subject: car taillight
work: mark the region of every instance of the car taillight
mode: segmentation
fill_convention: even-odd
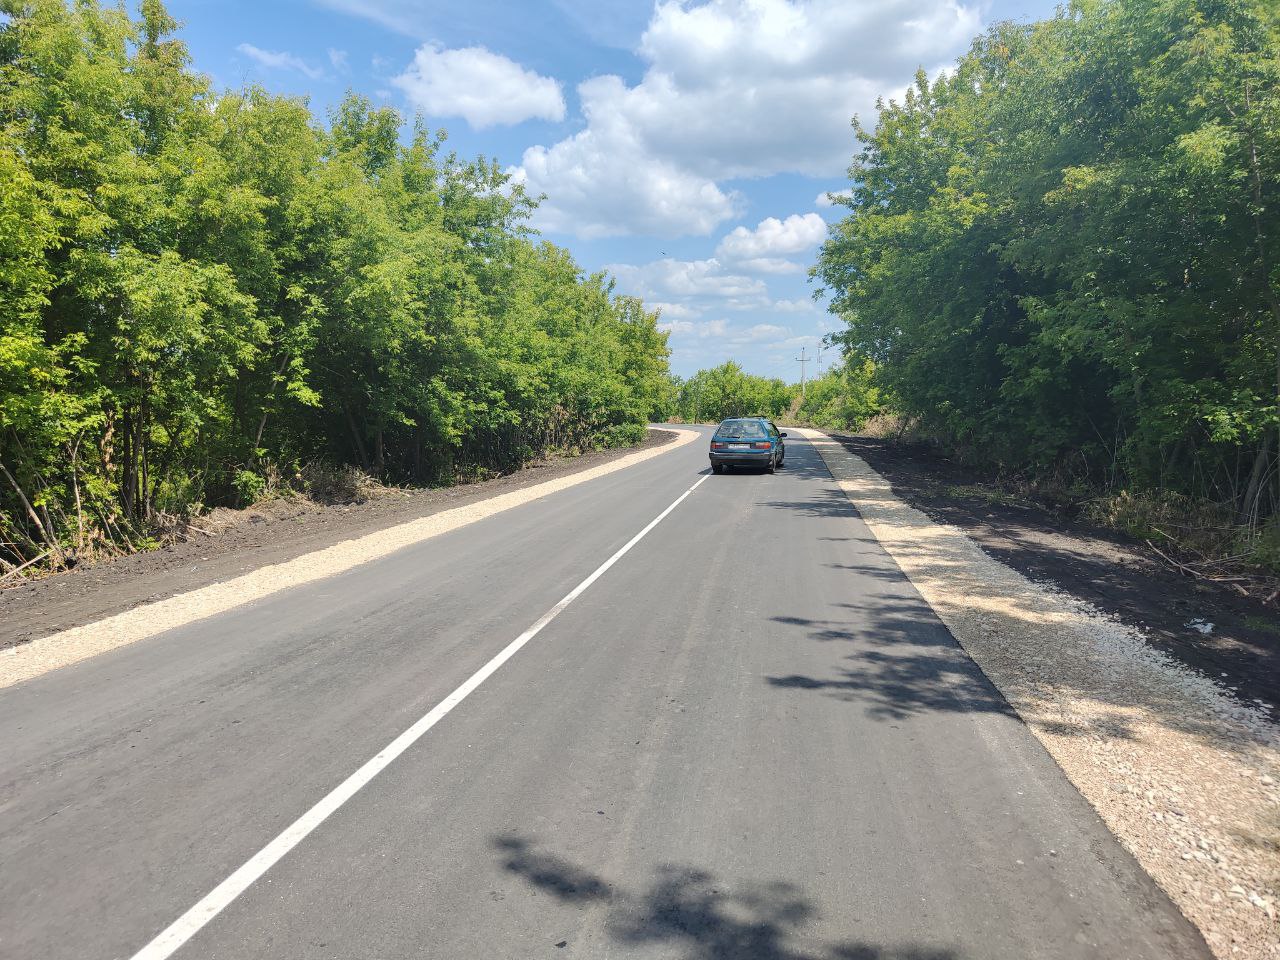
[[[771,443],[766,441],[767,442],[754,442],[750,445],[752,449],[764,449],[766,450],[771,448]]]
[[[727,444],[721,442],[713,441],[711,443],[711,449],[715,450],[718,449],[725,449],[727,446]]]

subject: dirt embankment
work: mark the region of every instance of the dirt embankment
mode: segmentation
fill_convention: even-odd
[[[653,430],[639,447],[589,452],[579,456],[536,462],[514,474],[476,483],[436,489],[386,489],[363,504],[322,505],[302,497],[269,501],[241,511],[216,510],[197,524],[205,533],[191,532],[192,539],[148,552],[118,558],[0,590],[0,649],[23,644],[140,606],[236,577],[249,571],[291,559],[400,524],[595,467],[641,450],[664,445],[677,437],[672,431]]]
[[[1274,607],[1243,597],[1223,585],[1190,578],[1175,571],[1142,544],[1118,534],[1008,496],[976,474],[922,446],[890,440],[832,433],[849,451],[859,456],[890,483],[895,495],[936,521],[960,528],[990,555],[1036,582],[1047,583],[1144,632],[1147,643],[1234,692],[1242,701],[1262,706],[1280,721],[1280,615]]]

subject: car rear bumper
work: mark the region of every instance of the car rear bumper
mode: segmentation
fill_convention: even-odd
[[[712,465],[730,466],[766,466],[773,455],[773,450],[761,450],[759,451],[743,451],[709,452],[709,460]]]

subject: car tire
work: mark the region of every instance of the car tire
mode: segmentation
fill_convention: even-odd
[[[712,464],[711,467],[713,474],[719,475],[723,473],[724,469],[724,466],[720,464]]]
[[[775,460],[771,458],[768,464],[765,468],[765,472],[771,475],[775,473],[776,468],[776,464]]]

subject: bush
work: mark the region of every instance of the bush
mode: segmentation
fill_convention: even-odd
[[[598,436],[598,443],[601,447],[610,448],[632,446],[642,443],[647,435],[647,426],[640,424],[624,424],[609,427]]]
[[[267,487],[267,479],[251,470],[240,469],[236,471],[232,479],[232,485],[236,493],[239,506],[249,506],[261,500]]]

